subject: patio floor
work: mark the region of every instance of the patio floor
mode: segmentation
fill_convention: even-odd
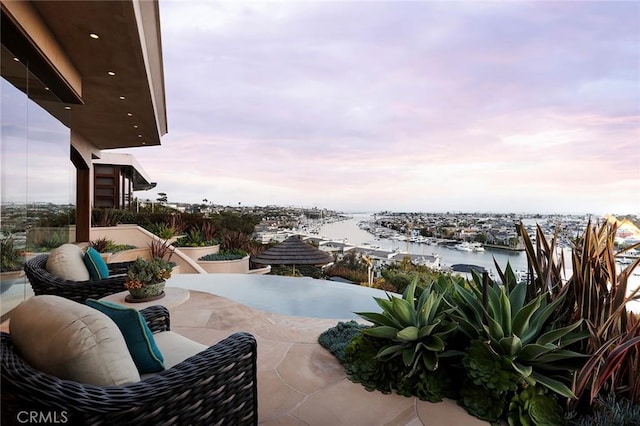
[[[173,330],[205,345],[212,345],[236,331],[248,331],[256,337],[258,344],[258,386],[259,424],[267,426],[278,425],[308,425],[315,426],[332,425],[366,426],[379,425],[398,425],[468,426],[488,424],[469,415],[453,401],[447,400],[440,403],[431,403],[412,398],[366,391],[363,387],[348,380],[341,365],[331,354],[316,342],[319,334],[336,324],[339,320],[293,317],[257,311],[225,298],[202,292],[192,291],[186,302],[171,308],[171,326]]]

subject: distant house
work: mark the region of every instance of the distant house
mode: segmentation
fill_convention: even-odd
[[[413,265],[425,266],[437,270],[441,268],[440,260],[440,256],[426,255],[413,254],[401,253],[397,253],[391,257],[391,261],[397,263],[401,262],[408,257]]]

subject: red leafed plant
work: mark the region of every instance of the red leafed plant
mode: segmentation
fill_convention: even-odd
[[[636,244],[616,253],[614,242],[618,227],[615,223],[606,222],[600,225],[589,223],[583,234],[575,239],[571,255],[572,275],[566,281],[562,280],[564,259],[556,254],[555,237],[549,243],[538,226],[535,247],[524,229],[519,227],[529,261],[531,275],[528,296],[548,292],[550,299],[564,294],[564,301],[558,306],[555,327],[562,327],[583,319],[583,330],[589,331],[589,338],[575,343],[574,350],[591,356],[574,377],[572,390],[578,399],[569,404],[575,406],[579,400],[591,404],[600,393],[612,393],[636,403],[640,403],[640,321],[637,315],[626,310],[628,301],[640,299],[640,289],[628,292],[628,281],[631,274],[640,264],[639,258],[618,272],[615,257],[640,246]]]

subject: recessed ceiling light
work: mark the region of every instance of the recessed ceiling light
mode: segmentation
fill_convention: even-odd
[[[126,114],[130,117],[134,115],[133,114],[129,112],[129,113]]]
[[[138,128],[138,125],[135,125],[132,127],[137,128]]]
[[[116,73],[112,71],[108,71],[108,75],[113,76],[117,75],[116,74]]]
[[[21,61],[16,57],[14,57],[13,60],[17,62]]]
[[[47,87],[45,87],[44,90],[48,91],[51,90]]]
[[[69,106],[65,106],[65,108],[64,106],[65,110],[69,110],[72,108]]]
[[[146,145],[146,142],[142,142],[142,145]]]
[[[120,96],[120,100],[125,100],[125,96]]]
[[[93,39],[99,39],[99,36],[98,35],[94,33],[90,33],[89,36]]]
[[[138,138],[141,138],[143,136],[140,134],[138,134]]]

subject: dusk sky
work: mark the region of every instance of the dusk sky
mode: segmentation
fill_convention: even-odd
[[[201,202],[204,198],[216,204],[321,207],[344,211],[503,212],[640,214],[640,2],[538,1],[534,2],[318,1],[160,1],[166,96],[169,133],[162,138],[162,146],[123,150],[134,155],[158,186],[152,191],[136,193],[141,199],[157,198],[157,192],[166,192],[170,202]]]

